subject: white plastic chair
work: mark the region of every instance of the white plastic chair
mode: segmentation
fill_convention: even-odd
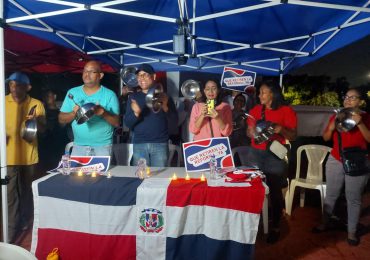
[[[65,153],[69,152],[67,153],[71,154],[74,142],[73,144],[73,142],[69,142],[65,147]]]
[[[290,181],[289,195],[289,199],[287,207],[287,214],[291,216],[292,206],[294,195],[295,190],[296,186],[301,187],[300,192],[300,207],[304,207],[305,191],[306,188],[311,189],[315,189],[320,190],[322,211],[323,211],[323,204],[326,193],[326,185],[323,179],[323,164],[325,159],[330,152],[332,148],[322,145],[318,145],[313,144],[309,145],[305,145],[301,146],[297,149],[297,160],[296,177]],[[301,157],[304,150],[308,161],[306,178],[301,178]]]
[[[117,165],[121,165],[130,166],[130,164],[133,154],[133,144],[131,143],[120,143],[118,144],[113,144],[112,148],[114,157]]]
[[[180,163],[182,162],[182,156],[183,156],[181,151],[181,147],[176,145],[172,144],[169,143],[169,154],[167,164],[168,167],[171,167],[171,163],[175,154],[176,153],[177,153],[177,157],[176,166],[179,167],[180,167]]]
[[[14,245],[0,242],[0,260],[7,260],[11,259],[22,260],[37,260],[37,258],[30,252],[23,248],[19,246]]]

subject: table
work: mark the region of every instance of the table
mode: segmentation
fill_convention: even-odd
[[[251,187],[208,187],[206,182],[199,181],[200,173],[189,173],[191,180],[182,179],[185,175],[185,168],[152,168],[153,176],[143,181],[135,177],[135,167],[119,166],[111,170],[113,177],[98,176],[94,178],[87,176],[52,174],[33,182],[34,204],[34,222],[31,251],[40,259],[45,259],[47,255],[54,247],[58,247],[62,259],[215,259],[252,259],[265,190],[260,180],[254,181]],[[174,181],[169,178],[174,172],[180,179]]]

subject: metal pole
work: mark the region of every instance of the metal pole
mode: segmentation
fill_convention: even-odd
[[[280,61],[280,71],[279,69],[280,76],[279,83],[281,88],[283,88],[283,75],[284,65],[284,61],[282,58]]]
[[[7,168],[6,145],[6,138],[5,115],[5,77],[4,70],[5,66],[4,61],[4,28],[0,26],[0,62],[1,66],[0,73],[0,155],[1,177],[1,183],[4,183],[7,175]],[[2,220],[3,240],[6,244],[8,241],[8,213],[7,190],[7,185],[1,185],[2,195]],[[0,0],[0,18],[3,19],[4,17],[3,12],[4,8],[4,1]]]

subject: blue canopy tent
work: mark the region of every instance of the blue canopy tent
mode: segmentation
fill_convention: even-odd
[[[112,1],[94,0],[87,1],[77,0],[72,1],[46,0],[31,1],[27,0],[0,1],[4,8],[4,16],[3,25],[94,56],[109,64],[118,70],[125,66],[143,63],[151,63],[156,70],[169,71],[191,70],[221,73],[224,66],[242,66],[263,75],[281,75],[366,36],[370,34],[370,0],[326,0],[322,1],[304,0],[231,0],[227,1],[213,0],[204,1],[196,0],[116,0]],[[0,107],[0,143],[5,144],[5,119],[4,109]],[[6,148],[4,144],[1,148],[1,166],[6,165]],[[0,61],[4,65],[3,50],[3,39],[0,39]],[[0,71],[0,84],[4,84],[4,72]],[[4,238],[7,234],[6,215],[4,219]],[[6,168],[1,167],[2,180],[6,174]],[[0,103],[4,104],[3,99],[4,93],[0,92]],[[6,198],[3,191],[3,208],[6,203]]]

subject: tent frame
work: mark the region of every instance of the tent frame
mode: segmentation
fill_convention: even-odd
[[[181,21],[188,20],[191,36],[195,36],[197,23],[218,18],[281,5],[297,5],[315,8],[324,8],[354,12],[344,23],[309,34],[299,35],[288,38],[254,44],[249,44],[205,37],[200,35],[196,37],[188,37],[191,42],[192,54],[198,61],[198,66],[182,65],[182,67],[198,70],[208,70],[213,68],[236,65],[240,65],[275,72],[280,76],[280,83],[282,83],[283,74],[294,60],[316,54],[321,49],[342,30],[354,26],[370,22],[370,18],[354,20],[360,13],[370,13],[369,0],[362,7],[297,0],[261,0],[263,3],[201,16],[196,16],[196,0],[192,0],[193,4],[192,17],[188,17],[186,0],[178,0],[179,10],[179,17]],[[172,39],[141,44],[119,41],[115,39],[104,38],[97,35],[87,35],[71,32],[58,30],[45,23],[41,18],[73,13],[77,13],[91,10],[118,15],[148,19],[167,23],[176,24],[177,18],[161,16],[138,12],[133,12],[114,8],[115,5],[128,3],[136,0],[115,0],[89,5],[59,0],[36,0],[42,2],[65,8],[60,10],[38,13],[32,13],[19,3],[14,0],[7,1],[16,7],[26,15],[1,20],[8,26],[16,28],[22,28],[43,31],[58,36],[73,49],[86,54],[105,54],[120,67],[139,64],[143,62],[153,63],[160,62],[177,66],[177,57],[172,50],[161,48],[160,45],[173,43]],[[280,58],[248,60],[237,62],[218,58],[213,56],[222,53],[229,53],[250,48],[270,51],[279,53]],[[5,89],[0,87],[0,138],[1,180],[4,180],[7,174],[6,153],[5,111]],[[162,60],[124,52],[133,49],[140,49],[173,55],[175,57]],[[2,190],[3,234],[4,241],[7,242],[8,236],[7,193],[6,184]],[[201,41],[216,43],[228,45],[227,49],[213,51],[201,53],[197,52],[196,43]],[[0,27],[0,62],[3,66],[0,72],[0,85],[5,86],[4,76],[4,28]],[[304,41],[296,50],[278,47],[280,43],[294,42],[295,41]],[[328,35],[318,46],[314,45],[311,51],[304,50],[311,42],[315,43],[316,38],[321,35]],[[125,56],[141,58],[139,62],[132,63],[125,63]],[[99,42],[113,43],[119,46],[114,48],[102,48]],[[86,52],[83,47],[87,41],[97,49]],[[83,40],[84,44],[81,48],[70,37],[77,37]],[[30,25],[22,23],[29,20],[36,20],[41,26]],[[219,65],[204,65],[207,60],[218,61]],[[277,67],[268,67],[263,63],[276,61]],[[4,2],[0,0],[0,6],[1,18],[3,18]],[[118,59],[114,56],[118,54]]]

